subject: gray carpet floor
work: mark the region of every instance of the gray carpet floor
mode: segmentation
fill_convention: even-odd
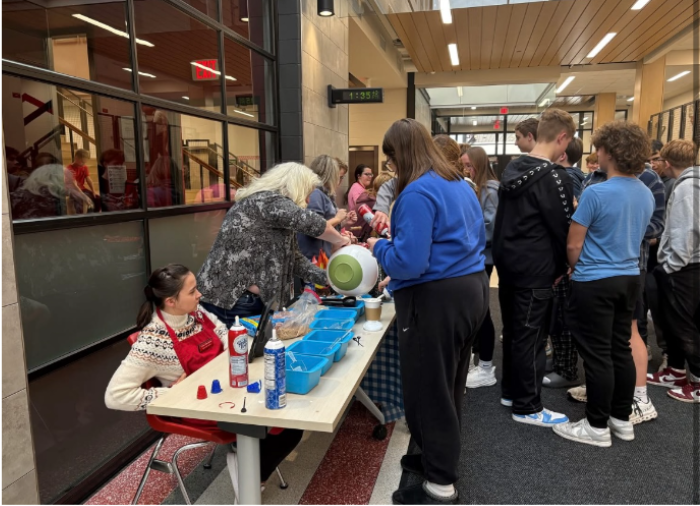
[[[556,436],[550,429],[528,426],[512,421],[510,410],[499,404],[502,345],[497,341],[494,361],[499,379],[497,386],[468,390],[463,409],[458,489],[461,504],[699,504],[700,497],[700,405],[691,405],[672,400],[667,396],[665,388],[650,386],[649,393],[659,414],[656,420],[636,426],[634,442],[624,442],[614,438],[612,448],[598,448],[568,441]],[[543,404],[549,409],[564,413],[575,422],[583,417],[585,405],[568,400],[565,389],[543,389]],[[498,336],[502,327],[496,289],[491,288],[492,315]],[[401,486],[420,482],[419,477],[403,472]],[[650,369],[657,370],[660,360],[660,351],[655,347]],[[649,343],[655,346],[653,327],[650,321]],[[407,453],[417,453],[415,445],[411,442]]]

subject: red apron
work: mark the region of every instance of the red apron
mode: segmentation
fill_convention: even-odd
[[[191,314],[201,326],[201,331],[181,341],[178,339],[176,334],[163,318],[160,309],[157,309],[157,314],[165,326],[173,343],[174,350],[187,376],[189,376],[224,351],[223,345],[220,339],[214,330],[215,326],[207,316],[199,310]],[[216,426],[216,422],[196,419],[183,419],[183,421],[189,424],[203,426]]]

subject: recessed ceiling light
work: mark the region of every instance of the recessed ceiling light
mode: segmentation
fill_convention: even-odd
[[[650,0],[638,0],[631,8],[631,10],[640,10],[650,2]]]
[[[440,11],[443,24],[451,24],[452,22],[451,8],[449,0],[440,0]]]
[[[110,32],[114,34],[128,39],[130,37],[128,33],[117,29],[113,27],[84,15],[80,14],[73,14],[72,17],[79,19],[93,25],[101,28]],[[154,47],[154,44],[144,40],[136,38],[136,43],[150,47]]]
[[[454,66],[458,66],[459,64],[459,59],[457,47],[457,44],[453,43],[452,44],[448,44],[448,49],[452,65]]]
[[[182,96],[182,98],[189,101],[191,99],[187,96]]]
[[[634,96],[633,96],[629,98],[628,97],[627,102],[633,102],[634,100]]]
[[[240,110],[234,109],[234,113],[235,112],[239,114],[251,117],[255,117],[255,116],[246,112]]]
[[[457,93],[459,97],[462,97],[463,95],[463,91],[461,86],[457,87]]]
[[[618,33],[610,33],[606,34],[603,38],[587,56],[587,58],[593,58],[598,55],[598,54]]]
[[[569,76],[562,84],[559,88],[557,88],[555,92],[558,94],[562,92],[575,78],[575,76]]]
[[[546,98],[539,104],[539,107],[543,107],[548,104],[549,100],[550,99]]]
[[[476,106],[472,106],[471,108],[472,110],[476,110],[478,108]]]
[[[138,74],[142,76],[151,78],[155,78],[158,77],[152,74],[139,71]],[[122,69],[129,72],[133,72],[133,70],[129,68],[124,68]]]
[[[672,82],[677,80],[691,73],[692,72],[688,70],[680,73],[673,77],[668,79],[668,82]]]
[[[473,126],[477,126],[478,125],[478,121],[476,120],[473,121]]]

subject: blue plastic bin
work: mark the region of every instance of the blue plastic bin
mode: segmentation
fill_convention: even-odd
[[[315,316],[315,320],[324,319],[346,320],[352,317],[356,322],[359,317],[360,313],[359,307],[354,308],[342,308],[322,309],[317,312]]]
[[[286,352],[286,392],[290,393],[303,395],[308,393],[319,383],[323,368],[327,366],[330,361],[323,357],[308,355],[300,355],[294,354],[294,361]],[[299,367],[303,370],[295,370],[295,367]]]
[[[354,338],[354,333],[350,332],[331,330],[314,330],[302,339],[305,341],[309,341],[329,343],[336,343],[340,345],[340,349],[336,353],[334,357],[334,361],[337,362],[345,356],[349,343]]]
[[[309,327],[313,330],[329,330],[348,331],[352,329],[355,323],[355,322],[352,318],[344,320],[328,319],[318,319],[313,321]]]
[[[321,375],[324,375],[331,367],[333,363],[335,354],[340,350],[341,346],[340,344],[331,345],[331,343],[301,340],[290,345],[287,349],[288,352],[292,352],[297,356],[301,355],[318,356],[327,359],[328,363],[324,365]]]

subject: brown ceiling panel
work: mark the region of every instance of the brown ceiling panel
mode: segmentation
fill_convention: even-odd
[[[563,27],[568,18],[567,17],[573,6],[574,2],[570,0],[562,0],[557,2],[548,3],[548,5],[556,6],[556,10],[553,16],[548,19],[542,18],[545,26],[541,28],[543,36],[536,49],[532,58],[526,66],[539,66],[545,57],[555,37],[561,30],[551,30],[552,26]]]
[[[456,43],[456,36],[454,33],[453,25],[443,25],[439,11],[427,11],[424,14],[438,54],[440,65],[439,71],[451,71],[452,67],[447,47],[448,43]],[[452,28],[452,31],[447,31],[448,26]]]
[[[500,68],[500,60],[504,50],[508,33],[507,30],[503,30],[503,27],[509,26],[512,10],[506,5],[500,5],[497,12],[498,28],[493,31],[491,56],[488,67],[490,69]],[[486,46],[489,44],[483,44]]]
[[[539,18],[542,8],[543,3],[541,2],[526,4],[527,8],[527,11],[522,24],[512,59],[510,63],[509,67],[519,67],[525,53],[532,38],[535,26]]]
[[[614,0],[591,0],[588,4],[583,12],[578,16],[571,16],[575,22],[573,26],[567,31],[567,36],[555,50],[552,57],[549,62],[542,62],[552,66],[561,64],[566,56],[571,50],[578,51],[582,44],[580,41],[582,32],[584,32],[589,25],[594,22],[596,15],[600,12],[604,5],[616,1]]]
[[[482,18],[482,34],[481,36],[485,43],[480,44],[481,48],[480,63],[479,69],[489,69],[490,67],[492,51],[495,43],[495,39],[490,44],[484,34],[495,33],[497,25],[498,13],[498,6],[488,6],[483,9]]]
[[[421,39],[422,44],[427,54],[430,66],[432,71],[438,71],[443,70],[438,52],[443,48],[438,47],[434,41],[426,19],[425,12],[416,12],[412,18]]]
[[[515,52],[517,43],[524,18],[527,11],[527,4],[517,4],[511,7],[513,7],[508,26],[508,32],[506,36],[506,40],[500,60],[500,64],[493,68],[509,68]]]
[[[605,0],[601,5],[595,16],[591,16],[589,22],[585,28],[579,32],[579,35],[575,42],[561,60],[562,64],[569,65],[573,63],[575,58],[579,55],[586,56],[613,27],[620,16],[624,15],[625,12],[630,12],[630,8],[636,0]],[[582,62],[579,59],[577,63]]]
[[[466,11],[469,13],[469,23],[468,27],[469,43],[470,65],[470,70],[477,70],[481,68],[481,46],[483,14],[483,9],[475,9]]]
[[[519,67],[528,67],[540,45],[546,33],[550,31],[550,26],[557,26],[552,24],[552,20],[558,8],[559,2],[546,2],[543,6],[532,34],[529,42],[522,56]]]
[[[470,45],[468,24],[469,22],[468,9],[452,10],[453,16],[453,22],[452,24],[455,28],[460,65],[456,67],[452,67],[453,70],[470,70],[471,66],[469,47]]]

